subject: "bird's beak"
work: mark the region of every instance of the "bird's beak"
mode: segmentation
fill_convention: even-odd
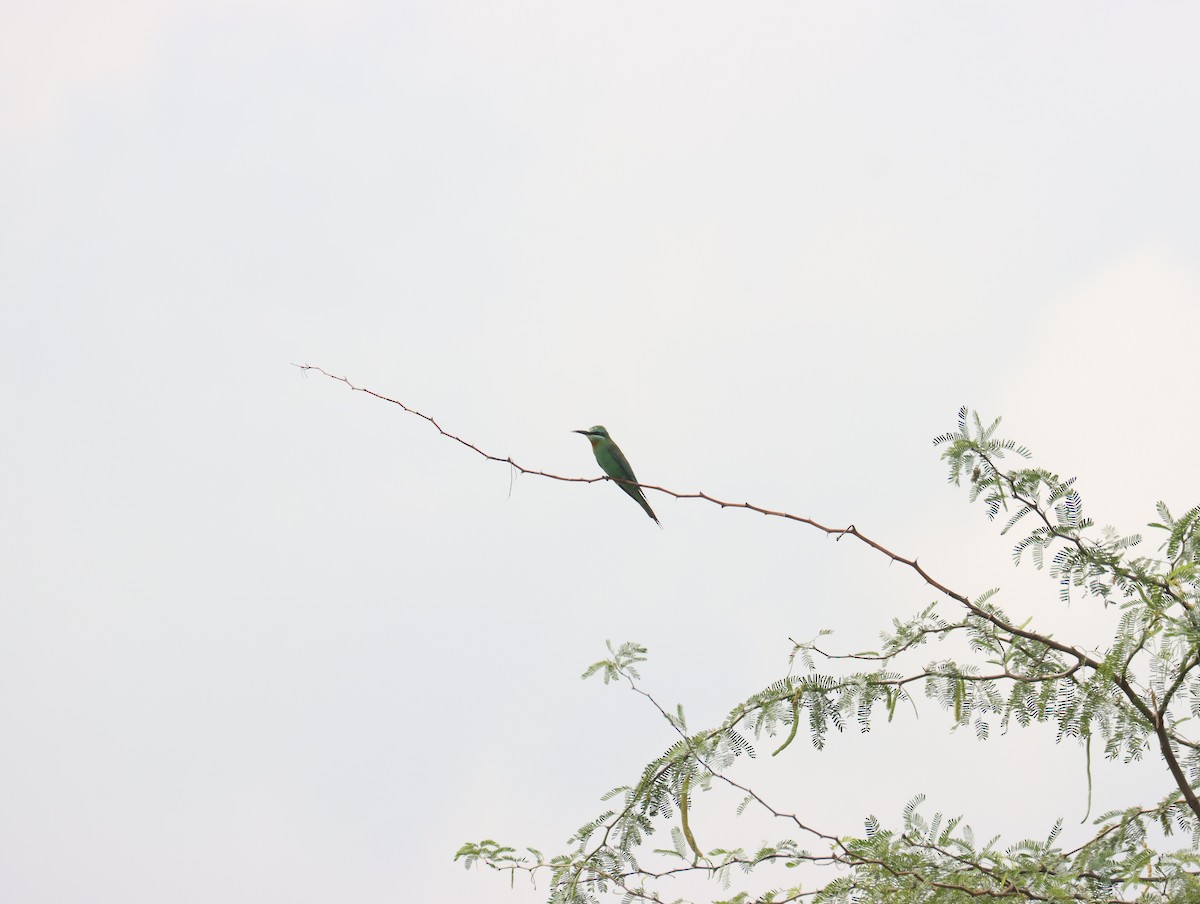
[[[572,430],[571,432],[580,433],[578,434],[586,435],[584,436],[589,435],[589,431],[587,430]]]

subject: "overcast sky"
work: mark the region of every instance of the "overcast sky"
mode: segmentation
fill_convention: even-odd
[[[1200,10],[1187,3],[926,4],[442,2],[7,2],[0,6],[0,351],[0,887],[13,903],[541,901],[545,891],[464,870],[450,858],[462,841],[491,837],[552,852],[673,739],[669,728],[634,694],[577,678],[611,638],[647,644],[646,687],[702,727],[786,671],[790,641],[832,627],[837,650],[875,647],[878,631],[934,599],[913,575],[864,548],[790,523],[651,494],[663,531],[613,486],[517,477],[440,436],[424,421],[291,364],[313,363],[413,406],[488,452],[569,477],[599,473],[585,439],[568,431],[605,423],[644,480],[856,526],[971,596],[1001,585],[999,604],[1069,638],[1102,645],[1107,616],[1087,599],[1061,605],[1051,578],[1010,565],[1011,544],[946,479],[931,442],[964,403],[996,416],[1051,469],[1078,476],[1089,514],[1129,532],[1143,528],[1159,498],[1180,511],[1197,502],[1196,339],[1200,332],[1200,80],[1195,59]],[[988,836],[1042,836],[1060,815],[1076,834],[1087,807],[1083,752],[1042,729],[979,742],[925,701],[864,737],[851,731],[820,753],[800,742],[755,773],[780,801],[826,831],[857,832],[869,812],[892,824],[916,792]],[[1147,770],[1097,767],[1094,810],[1159,800],[1169,789],[1154,759]],[[704,846],[757,844],[759,828],[702,799],[692,823]]]

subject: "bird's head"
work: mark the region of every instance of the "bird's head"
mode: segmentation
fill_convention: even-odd
[[[589,429],[572,431],[586,436],[593,447],[603,441],[610,439],[607,431],[603,426],[597,425]]]

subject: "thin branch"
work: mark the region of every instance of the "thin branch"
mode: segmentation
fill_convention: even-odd
[[[1025,675],[1013,672],[1006,668],[1003,672],[987,674],[975,674],[957,671],[924,670],[919,673],[901,678],[872,677],[871,683],[876,686],[900,686],[927,678],[951,678],[968,682],[993,683],[1008,679],[1024,683],[1035,684],[1040,682],[1055,681],[1072,676],[1081,669],[1085,667],[1085,663],[1077,662],[1054,672],[1038,675]],[[870,655],[864,656],[853,654],[830,654],[815,646],[808,646],[807,649],[829,660],[845,659],[871,661],[885,658]],[[848,683],[844,685],[830,685],[831,689],[839,689],[852,685]]]
[[[911,569],[928,585],[1005,630],[1033,640],[1038,640],[1066,654],[1083,658],[1086,663],[1093,666],[1100,664],[1077,650],[1031,632],[1024,632],[1007,625],[1000,619],[975,606],[965,595],[955,592],[932,577],[915,559],[908,559],[892,551],[858,530],[853,524],[843,527],[830,526],[806,517],[762,507],[749,502],[735,502],[719,499],[701,491],[687,493],[652,484],[638,483],[639,487],[659,492],[677,499],[700,499],[724,508],[742,508],[765,515],[808,525],[829,535],[852,536],[894,561]],[[592,483],[611,479],[606,475],[588,478],[564,476],[522,466],[508,456],[503,457],[489,453],[461,437],[447,431],[433,418],[399,401],[364,387],[357,386],[345,377],[332,374],[317,365],[295,365],[303,372],[312,370],[344,384],[354,391],[361,392],[394,405],[430,423],[442,435],[473,451],[485,459],[506,464],[521,473],[565,482]]]

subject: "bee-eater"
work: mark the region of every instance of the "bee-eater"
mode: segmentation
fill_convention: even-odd
[[[572,431],[586,436],[591,444],[596,460],[607,475],[615,480],[622,490],[632,497],[655,522],[660,523],[647,501],[640,487],[636,485],[638,481],[625,456],[603,426],[598,425],[586,430],[578,430]]]

